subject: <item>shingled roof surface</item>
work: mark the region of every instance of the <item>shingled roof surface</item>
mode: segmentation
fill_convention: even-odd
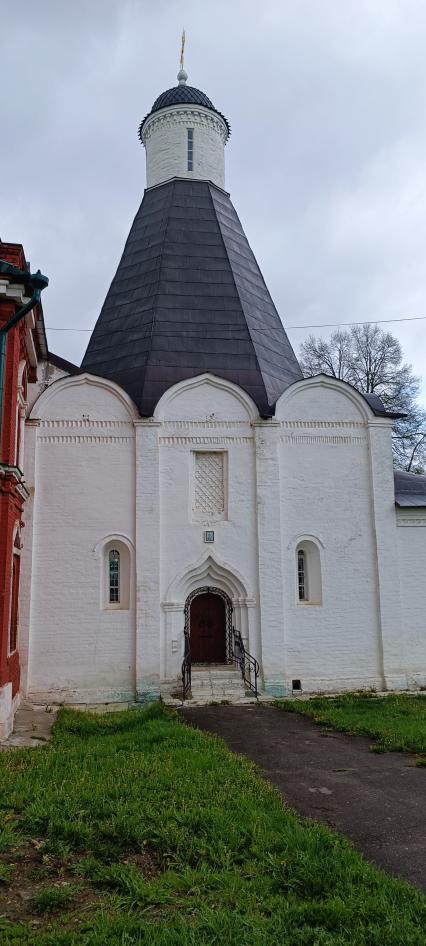
[[[395,502],[397,506],[405,508],[412,507],[426,507],[426,475],[417,474],[400,471],[395,471],[394,475],[395,487]]]
[[[228,194],[208,182],[176,179],[146,191],[133,224],[120,262],[89,343],[81,369],[115,381],[132,397],[142,416],[151,416],[162,394],[176,382],[209,372],[236,383],[253,398],[262,416],[272,416],[275,401],[288,386],[302,377],[301,370]]]

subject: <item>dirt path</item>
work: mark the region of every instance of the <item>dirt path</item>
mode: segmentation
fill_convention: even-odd
[[[223,738],[231,750],[245,755],[260,766],[265,776],[278,788],[287,803],[301,814],[321,821],[347,835],[366,857],[392,874],[401,876],[426,891],[426,768],[416,768],[414,755],[396,753],[376,754],[368,751],[373,739],[326,732],[304,717],[284,712],[267,705],[252,706],[218,705],[182,709],[181,714],[188,723],[218,735]]]

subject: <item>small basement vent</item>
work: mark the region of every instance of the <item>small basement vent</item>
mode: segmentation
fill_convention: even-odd
[[[300,679],[293,679],[292,682],[292,690],[295,691],[300,691],[302,690],[302,686],[301,681]]]

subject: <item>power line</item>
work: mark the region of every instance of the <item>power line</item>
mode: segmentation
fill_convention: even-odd
[[[389,319],[378,319],[374,320],[333,323],[327,323],[307,325],[291,326],[285,326],[289,329],[298,329],[336,327],[358,325],[369,325],[389,323],[408,322],[421,320],[425,320],[426,316],[421,316],[417,317],[405,317]]]
[[[362,321],[355,321],[335,323],[318,323],[303,325],[285,325],[286,330],[309,329],[313,329],[334,327],[338,328],[344,326],[381,324],[407,322],[426,320],[426,316],[406,317],[387,319],[381,319]],[[92,333],[94,328],[73,328],[64,327],[46,326],[46,330],[51,331],[77,332]]]

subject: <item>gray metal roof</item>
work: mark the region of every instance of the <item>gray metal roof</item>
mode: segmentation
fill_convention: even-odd
[[[377,394],[369,392],[368,393],[360,392],[371,408],[376,416],[390,417],[395,419],[407,416],[400,412],[394,412],[387,410],[381,398]]]
[[[159,399],[166,390],[179,381],[209,372],[236,383],[252,397],[262,416],[272,416],[276,399],[290,384],[302,378],[300,367],[228,194],[209,182],[175,179],[146,191],[130,232],[123,254],[87,348],[81,369],[115,381],[131,396],[143,416],[151,416]]]
[[[76,365],[50,351],[49,350],[47,358],[49,362],[65,372],[70,375],[76,375],[81,373],[81,369]]]
[[[394,475],[395,487],[395,502],[398,507],[426,507],[426,475],[417,474],[400,471],[395,471]]]

